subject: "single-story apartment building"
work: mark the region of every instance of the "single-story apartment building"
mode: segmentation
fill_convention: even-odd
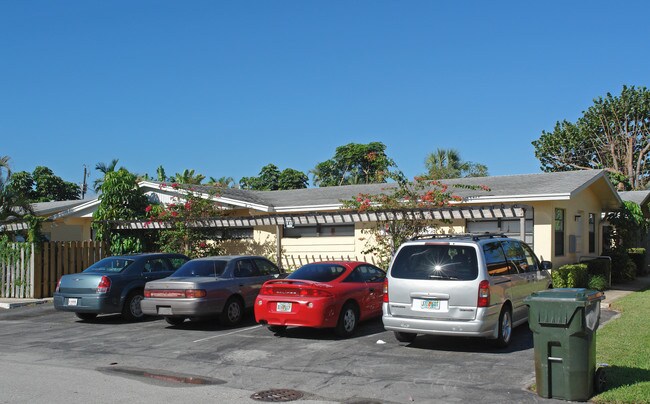
[[[619,208],[622,202],[603,169],[455,179],[441,181],[463,200],[446,207],[415,212],[441,226],[436,231],[448,233],[496,232],[524,240],[530,244],[538,255],[558,266],[602,254],[604,214]],[[288,269],[310,261],[325,259],[357,259],[371,261],[375,258],[364,253],[370,240],[363,230],[376,225],[377,215],[394,213],[370,212],[360,213],[342,209],[342,202],[363,194],[389,193],[398,184],[386,183],[271,191],[257,191],[226,188],[214,193],[212,187],[196,186],[194,193],[212,199],[229,212],[228,216],[202,222],[201,226],[234,230],[238,239],[224,244],[232,253],[247,252],[274,256]],[[77,202],[48,216],[42,230],[53,241],[92,240],[91,221],[99,199]],[[139,184],[152,202],[169,203],[182,197],[182,190],[174,185],[142,180]],[[121,223],[122,228],[145,228],[143,223]],[[453,186],[487,186],[488,191]]]

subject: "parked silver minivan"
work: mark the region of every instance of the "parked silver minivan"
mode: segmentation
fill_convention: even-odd
[[[500,347],[509,345],[513,327],[526,322],[528,318],[528,308],[522,300],[531,293],[551,287],[551,278],[548,270],[553,266],[549,261],[540,261],[526,243],[503,235],[486,233],[461,235],[430,235],[417,237],[401,245],[391,262],[384,285],[383,322],[385,329],[394,331],[397,341],[410,342],[419,334],[484,337],[492,340]]]

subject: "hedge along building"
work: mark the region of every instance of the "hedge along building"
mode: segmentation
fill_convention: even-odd
[[[448,233],[481,232],[496,232],[524,240],[533,246],[536,253],[558,266],[601,254],[603,239],[603,214],[619,208],[622,201],[602,169],[565,172],[443,180],[463,200],[450,206],[434,209],[410,211],[439,225],[438,231]],[[371,212],[361,213],[344,210],[342,201],[364,194],[390,193],[397,183],[356,185],[276,191],[255,191],[236,189],[220,189],[214,195],[214,187],[195,186],[195,195],[212,199],[224,207],[225,217],[199,221],[194,225],[226,231],[237,240],[225,241],[222,245],[231,253],[251,253],[273,255],[285,268],[292,268],[308,262],[326,259],[355,259],[375,261],[374,257],[363,253],[371,239],[362,231],[375,225],[379,215],[399,215],[405,212]],[[182,197],[182,189],[159,183],[143,181],[139,184],[152,201],[168,203]],[[113,227],[124,229],[148,229],[165,227],[165,223],[116,222]],[[75,214],[75,209],[88,211],[89,205],[83,205],[59,215],[59,219]],[[489,191],[453,187],[454,184],[489,187]],[[441,219],[447,219],[448,223],[441,223]]]

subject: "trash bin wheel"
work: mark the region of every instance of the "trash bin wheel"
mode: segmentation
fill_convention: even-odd
[[[606,383],[606,373],[604,368],[600,367],[596,369],[596,371],[594,375],[594,389],[597,394],[602,392],[605,391]]]

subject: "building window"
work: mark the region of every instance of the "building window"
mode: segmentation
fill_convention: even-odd
[[[355,227],[353,223],[350,225],[325,225],[303,226],[298,226],[291,228],[284,228],[283,232],[283,236],[287,238],[316,237],[333,237],[354,236],[354,231]]]
[[[565,222],[565,209],[555,209],[555,222],[554,226],[555,246],[555,256],[564,256],[564,244]]]
[[[589,212],[589,253],[595,253],[595,248],[596,242],[595,244],[596,229],[595,214]]]

